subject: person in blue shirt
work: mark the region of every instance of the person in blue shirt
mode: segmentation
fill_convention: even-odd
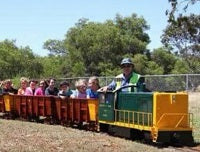
[[[131,60],[130,58],[124,58],[121,62],[120,66],[122,70],[122,74],[120,74],[117,76],[115,78],[108,86],[105,86],[100,89],[100,91],[102,91],[106,92],[108,90],[115,90],[123,86],[130,85],[132,84],[135,85],[137,84],[140,78],[140,74],[135,73],[134,70],[134,65]],[[123,91],[128,91],[130,90],[127,90],[131,88],[127,88],[122,90]]]
[[[100,88],[99,83],[99,81],[97,77],[95,76],[91,77],[90,77],[88,81],[88,89],[86,90],[87,98],[96,98],[94,99],[98,98],[98,94],[97,90]]]

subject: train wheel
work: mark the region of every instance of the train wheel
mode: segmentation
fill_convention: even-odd
[[[104,124],[100,123],[99,125],[100,127],[100,131],[103,132],[108,132],[109,126],[108,124]]]

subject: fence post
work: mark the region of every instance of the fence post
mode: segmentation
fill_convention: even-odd
[[[188,90],[188,82],[189,84],[188,79],[188,74],[186,74],[186,88],[185,88],[187,92]]]

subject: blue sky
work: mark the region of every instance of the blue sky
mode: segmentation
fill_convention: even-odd
[[[137,13],[139,17],[142,16],[146,20],[148,25],[150,25],[150,30],[146,32],[150,35],[151,42],[148,46],[149,49],[157,48],[161,46],[160,39],[163,30],[167,24],[167,18],[165,15],[165,10],[169,7],[168,0],[101,0],[97,1],[91,0],[7,0],[5,1],[1,1],[0,8],[0,41],[7,39],[12,40],[16,40],[17,46],[30,46],[34,53],[43,56],[48,54],[48,51],[42,49],[42,46],[45,41],[49,39],[53,39],[62,40],[69,28],[74,26],[80,18],[87,18],[91,21],[99,22],[103,22],[109,19],[114,19],[117,13],[123,16],[129,16],[133,13]]]

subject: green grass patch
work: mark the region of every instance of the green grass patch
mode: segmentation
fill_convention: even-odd
[[[197,115],[198,114],[194,115],[193,122],[193,135],[195,143],[200,143],[200,115],[199,114]]]

